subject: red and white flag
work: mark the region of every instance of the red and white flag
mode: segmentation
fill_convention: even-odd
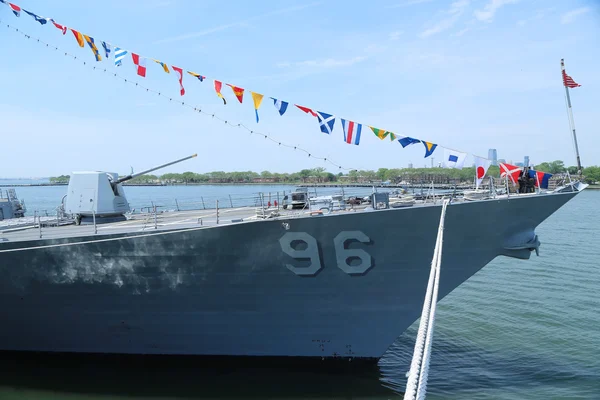
[[[131,53],[133,62],[136,66],[137,72],[137,74],[143,77],[147,76],[146,75],[146,59],[134,53]]]
[[[308,114],[313,115],[311,116],[317,117],[317,114],[311,109],[307,107],[301,106],[296,104],[296,107]]]
[[[52,19],[51,20],[54,26],[58,29],[62,31],[63,35],[65,35],[67,31],[67,27],[60,24],[59,24]]]
[[[15,15],[15,16],[20,17],[21,8],[17,5],[11,3],[7,3],[9,7]]]
[[[511,181],[515,184],[517,184],[519,176],[520,176],[522,169],[523,168],[512,165],[504,163],[499,163],[500,171],[501,172],[500,176],[503,178],[508,176]]]
[[[181,68],[174,66],[172,66],[173,70],[177,73],[180,85],[180,93],[182,97],[185,93],[185,90],[182,83],[183,72]]]
[[[485,158],[474,156],[476,171],[476,189],[478,189],[490,166],[492,161],[486,158]]]

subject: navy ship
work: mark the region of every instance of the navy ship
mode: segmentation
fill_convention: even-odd
[[[373,193],[368,203],[328,209],[327,201],[297,209],[262,204],[237,208],[165,212],[131,213],[122,184],[139,173],[120,178],[115,172],[73,172],[61,210],[61,219],[54,226],[49,222],[23,229],[5,229],[0,235],[0,321],[0,350],[22,351],[227,356],[267,356],[377,359],[420,316],[441,213],[441,201],[416,201],[405,207],[392,207],[386,193]],[[527,260],[541,245],[534,229],[587,186],[576,181],[545,192],[492,194],[488,199],[466,201],[455,196],[446,213],[443,256],[439,294],[440,300],[499,255]]]

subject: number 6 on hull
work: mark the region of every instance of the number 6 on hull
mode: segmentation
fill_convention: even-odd
[[[370,238],[360,231],[341,231],[334,239],[334,244],[336,252],[337,264],[340,269],[350,275],[357,275],[364,274],[372,265],[372,258],[364,249],[346,249],[345,246],[346,242],[350,240],[356,240],[362,243],[370,243]],[[356,259],[356,258],[360,259],[361,263],[355,266],[348,263],[348,259]]]

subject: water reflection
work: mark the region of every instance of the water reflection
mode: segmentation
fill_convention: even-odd
[[[69,399],[102,399],[149,398],[165,398],[176,399],[199,398],[231,399],[244,398],[270,398],[297,399],[301,398],[356,399],[386,399],[396,397],[392,391],[384,387],[379,380],[379,369],[376,362],[336,361],[302,361],[239,359],[212,359],[193,357],[72,355],[24,354],[4,353],[0,362],[2,370],[6,371],[0,378],[0,397],[16,389],[22,394],[24,390],[37,400],[56,399],[54,392],[70,393]]]
[[[207,358],[203,357],[34,354],[0,353],[0,367],[4,372],[0,377],[0,398],[32,398],[38,400],[57,400],[56,392],[65,393],[64,398],[72,400],[121,400],[134,398],[157,399],[246,399],[250,398],[273,399],[401,399],[413,350],[416,325],[398,339],[379,362],[372,361],[275,359],[241,358]],[[581,392],[599,392],[598,380],[582,371],[578,365],[550,354],[541,354],[534,349],[517,353],[508,351],[494,352],[463,338],[438,332],[433,343],[427,399],[476,398],[497,398],[526,393],[535,396],[536,390],[530,391],[532,383],[539,385],[578,387]]]

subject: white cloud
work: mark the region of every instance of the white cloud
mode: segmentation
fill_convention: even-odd
[[[244,20],[233,23],[222,25],[196,32],[193,32],[177,36],[163,39],[155,41],[154,44],[158,44],[179,41],[203,36],[235,27],[240,27],[247,26],[249,22],[260,19],[276,15],[286,14],[298,11],[319,5],[321,3],[313,3],[297,6],[289,7],[273,11],[260,15],[254,16]]]
[[[479,21],[488,22],[492,22],[497,11],[502,7],[508,4],[512,4],[517,2],[519,0],[492,0],[487,4],[486,4],[483,10],[478,10],[473,13]]]
[[[457,32],[452,35],[453,36],[459,37],[464,35],[468,30],[469,32],[469,28],[465,28]]]
[[[389,46],[378,43],[370,43],[365,47],[364,52],[367,53],[376,54],[384,52],[389,48],[387,47]]]
[[[590,7],[584,7],[576,9],[575,9],[564,14],[561,18],[561,23],[563,24],[567,24],[572,22],[579,16],[587,13],[592,10],[591,9]]]
[[[423,31],[419,36],[423,38],[436,34],[451,28],[458,20],[470,2],[470,0],[457,0],[451,4],[451,6],[448,10],[443,12],[444,15],[448,16],[440,21],[436,24]]]
[[[424,31],[419,35],[424,38],[425,38],[451,28],[456,22],[458,18],[453,17],[453,18],[446,19],[441,21],[437,24]]]
[[[392,40],[398,40],[399,38],[403,33],[403,31],[394,31],[389,34],[389,39]]]
[[[447,13],[454,14],[462,14],[462,11],[463,13],[465,7],[466,7],[470,4],[470,0],[458,0],[452,3],[450,8]]]
[[[480,21],[487,22],[491,22],[495,14],[499,9],[505,5],[516,3],[519,0],[491,0],[484,8],[483,10],[476,10],[473,15]]]
[[[429,3],[433,1],[434,0],[408,0],[401,3],[395,4],[389,6],[385,8],[401,8],[420,4]]]
[[[528,18],[521,19],[517,21],[517,25],[523,27],[521,26],[525,26],[528,23],[533,21],[537,21],[542,19],[548,14],[556,10],[553,6],[552,8],[541,9],[536,11],[536,12],[532,17]]]
[[[179,41],[192,38],[198,37],[225,30],[233,27],[240,26],[240,23],[236,22],[237,23],[226,24],[200,31],[167,38],[159,40],[154,42],[154,44],[158,44]]]
[[[358,56],[350,59],[338,59],[330,58],[322,60],[309,60],[298,62],[293,63],[287,62],[281,62],[275,65],[280,68],[299,67],[327,68],[341,67],[350,66],[363,61],[367,58],[363,56]]]

